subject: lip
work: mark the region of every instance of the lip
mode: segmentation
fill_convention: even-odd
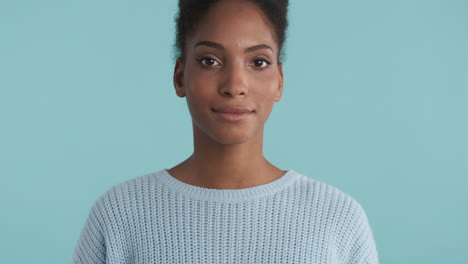
[[[212,111],[220,118],[226,121],[237,122],[245,119],[255,112],[254,110],[247,108],[239,106],[226,106],[228,107],[224,107],[212,108]]]
[[[213,108],[211,109],[215,112],[223,113],[236,114],[241,114],[250,113],[254,111],[253,109],[248,108],[241,106],[225,106],[221,107]]]

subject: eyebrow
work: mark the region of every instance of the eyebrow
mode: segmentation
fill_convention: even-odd
[[[214,48],[220,50],[224,51],[225,50],[224,46],[218,43],[213,42],[209,41],[200,41],[193,46],[195,47],[202,46],[206,46]],[[259,44],[245,49],[244,53],[247,53],[255,51],[261,49],[269,49],[273,52],[273,48],[265,44]]]

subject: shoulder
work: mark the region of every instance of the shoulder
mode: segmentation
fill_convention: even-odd
[[[110,212],[119,209],[127,209],[136,205],[137,202],[146,199],[152,195],[152,194],[158,187],[156,179],[158,175],[161,171],[151,173],[135,177],[113,185],[102,193],[95,202],[94,207],[98,207],[95,209],[103,210]]]
[[[358,200],[338,187],[328,183],[312,178],[306,176],[302,174],[298,173],[300,176],[299,187],[304,195],[309,199],[311,199],[315,202],[314,205],[325,208],[330,208],[332,213],[337,214],[346,214],[344,215],[353,214],[360,214],[364,213],[363,207]]]
[[[301,184],[306,196],[313,201],[309,203],[315,208],[312,212],[322,224],[324,229],[334,238],[333,244],[336,246],[337,252],[342,259],[353,260],[360,260],[355,263],[361,263],[363,258],[371,259],[370,263],[378,263],[374,237],[368,219],[367,215],[362,204],[349,194],[337,187],[321,181],[303,176]]]
[[[301,195],[305,198],[305,202],[310,209],[311,218],[321,222],[326,229],[338,238],[343,241],[355,239],[359,232],[365,232],[368,225],[368,219],[364,208],[360,202],[355,198],[341,189],[335,186],[325,182],[303,176],[300,181]]]

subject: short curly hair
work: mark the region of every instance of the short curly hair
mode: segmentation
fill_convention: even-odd
[[[186,55],[185,50],[186,40],[195,30],[199,21],[212,5],[223,0],[179,0],[178,6],[179,10],[175,18],[176,26],[176,38],[174,46],[176,58],[180,58],[184,59]],[[287,0],[248,0],[251,2],[255,3],[264,13],[273,27],[274,31],[274,37],[279,47],[278,60],[281,62],[284,56],[283,48],[286,36],[286,30],[288,26],[288,21],[287,16],[289,1]]]

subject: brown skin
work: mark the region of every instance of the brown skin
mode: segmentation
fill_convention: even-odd
[[[183,182],[200,187],[218,189],[237,189],[253,187],[271,182],[281,177],[285,172],[268,162],[263,155],[263,141],[264,125],[270,115],[274,103],[280,100],[283,88],[283,78],[282,65],[278,61],[278,45],[273,36],[273,29],[261,9],[254,4],[247,1],[229,1],[225,0],[217,3],[204,15],[193,34],[187,40],[185,50],[186,58],[177,60],[174,73],[174,85],[178,97],[185,97],[192,117],[194,141],[194,152],[189,158],[167,171],[174,177]],[[253,113],[244,120],[232,122],[221,119],[212,109],[232,105],[254,109]],[[209,44],[196,45],[203,41],[208,41],[222,47],[215,47]]]

